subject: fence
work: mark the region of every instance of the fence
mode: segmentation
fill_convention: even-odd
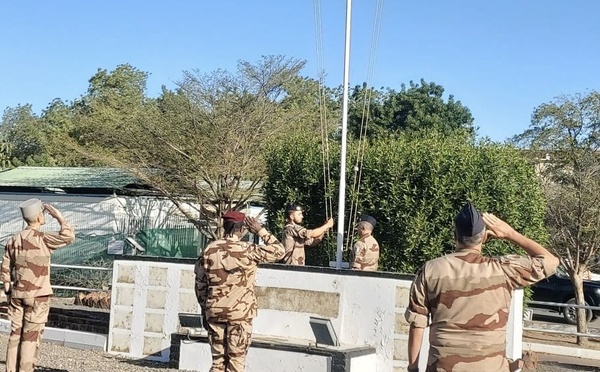
[[[186,218],[179,214],[177,209],[169,200],[146,197],[95,197],[64,195],[41,195],[42,200],[56,206],[62,213],[65,218],[75,229],[76,239],[73,244],[55,251],[52,256],[51,280],[60,295],[65,289],[108,289],[111,281],[111,270],[115,255],[127,255],[136,253],[136,249],[125,239],[134,240],[143,251],[137,251],[138,254],[160,258],[165,257],[195,258],[206,243],[206,239]],[[2,247],[10,237],[25,227],[20,213],[19,204],[30,196],[0,195],[0,243]],[[41,227],[41,231],[58,231],[59,225],[55,220],[47,215],[47,224]]]
[[[524,327],[523,330],[526,331],[530,331],[543,332],[553,334],[559,334],[600,339],[600,333],[580,333],[576,331],[569,331],[549,329],[543,328],[528,327]],[[600,311],[600,306],[581,305],[575,304],[556,303],[552,302],[532,301],[527,301],[528,304],[532,305],[536,305],[556,307],[583,308],[587,310],[593,310]]]

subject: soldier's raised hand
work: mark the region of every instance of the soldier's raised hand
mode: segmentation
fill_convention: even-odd
[[[62,219],[62,215],[60,211],[53,206],[49,204],[44,204],[44,210],[48,211],[49,214],[53,217],[58,220],[60,220]]]
[[[262,229],[262,226],[255,218],[251,217],[245,217],[244,221],[246,226],[251,233],[256,234]]]
[[[487,234],[490,236],[498,238],[503,239],[509,238],[515,231],[510,225],[494,215],[490,213],[483,213],[482,217],[484,222],[489,230]]]
[[[334,220],[335,219],[331,218],[326,222],[326,226],[329,230],[330,229],[334,226]]]

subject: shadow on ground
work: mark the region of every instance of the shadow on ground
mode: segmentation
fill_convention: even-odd
[[[168,363],[164,363],[151,360],[143,359],[122,359],[118,361],[121,363],[147,368],[161,369],[165,369],[176,368],[176,366],[172,364]]]

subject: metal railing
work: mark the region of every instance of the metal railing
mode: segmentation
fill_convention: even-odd
[[[113,269],[112,267],[90,266],[69,265],[59,264],[51,264],[50,266],[53,268],[60,268],[81,270],[104,271],[112,271]],[[98,288],[92,288],[72,286],[55,285],[51,285],[51,289],[69,290],[76,291],[87,291],[92,292],[103,291],[106,289]],[[0,280],[0,285],[4,283]]]
[[[548,333],[553,334],[559,334],[591,338],[596,338],[600,339],[600,333],[581,333],[576,331],[567,331],[551,329],[541,328],[528,327],[524,327],[523,330],[526,331],[531,331]],[[582,308],[592,310],[600,310],[600,306],[596,306],[573,304],[560,303],[537,301],[527,301],[527,304],[549,306],[555,307],[559,307]]]
[[[586,309],[595,310],[600,310],[600,306],[580,305],[576,304],[556,303],[552,302],[532,301],[527,301],[528,304],[542,305],[560,307],[584,308]]]

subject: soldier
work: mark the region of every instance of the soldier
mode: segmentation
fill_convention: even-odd
[[[253,218],[246,218],[242,212],[230,211],[223,216],[224,238],[210,243],[196,263],[196,295],[201,306],[206,324],[212,356],[212,366],[209,372],[244,372],[245,358],[250,344],[252,329],[252,322],[257,313],[257,305],[254,290],[255,277],[258,263],[275,262],[283,258],[284,250],[282,244]],[[250,232],[259,236],[266,244],[265,246],[247,243],[239,240],[244,234],[244,222]]]
[[[373,230],[376,224],[376,220],[372,216],[366,215],[362,215],[358,224],[359,239],[354,245],[352,253],[352,270],[377,271],[378,267],[379,251],[379,245],[375,238],[372,236]]]
[[[43,205],[39,199],[29,199],[20,205],[22,216],[27,225],[25,229],[15,235],[6,243],[1,270],[1,276],[5,292],[9,299],[8,315],[11,322],[11,331],[8,342],[6,361],[6,371],[11,372],[32,372],[37,361],[40,341],[49,312],[49,298],[53,293],[50,284],[50,257],[54,250],[71,244],[75,238],[73,229],[66,221],[58,210],[49,204]],[[38,231],[45,222],[44,210],[57,220],[60,225],[59,233],[44,232]]]
[[[306,229],[300,225],[303,220],[303,210],[300,205],[294,203],[286,205],[287,223],[283,231],[282,238],[282,242],[285,248],[285,256],[282,262],[292,265],[305,265],[305,246],[311,247],[316,245],[321,242],[324,234],[333,227],[334,221],[331,217],[325,224],[318,228],[311,230]]]
[[[410,291],[408,307],[404,316],[410,325],[408,345],[409,371],[418,371],[418,361],[424,328],[430,326],[429,353],[426,371],[508,371],[512,368],[505,356],[506,328],[513,289],[530,285],[553,274],[560,261],[541,245],[517,232],[505,222],[490,213],[481,214],[468,202],[455,218],[455,231],[456,249],[454,253],[426,262],[416,275]],[[486,257],[481,254],[482,246],[489,236],[506,240],[524,249],[528,256],[513,254],[495,258]]]

